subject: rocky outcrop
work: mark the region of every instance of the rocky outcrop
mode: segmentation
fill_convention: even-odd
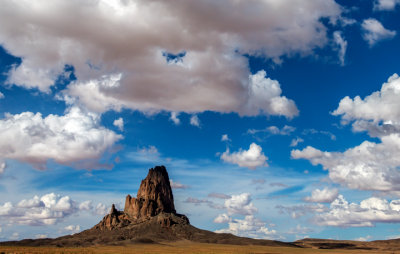
[[[124,212],[128,216],[133,219],[144,219],[152,217],[157,215],[163,212],[166,213],[171,213],[175,214],[176,212],[174,204],[173,196],[168,174],[164,166],[157,166],[157,167],[150,169],[148,174],[146,178],[142,181],[139,189],[136,198],[132,197],[129,194],[126,198]]]
[[[117,228],[125,227],[131,223],[128,216],[122,212],[121,212],[116,209],[114,204],[113,204],[109,214],[108,214],[104,217],[102,221],[95,226],[95,228],[102,230],[111,230]]]
[[[182,223],[189,224],[189,220],[186,216],[177,214],[175,209],[172,191],[168,174],[166,168],[163,166],[157,166],[154,168],[150,169],[146,178],[142,180],[136,199],[127,194],[124,211],[118,211],[113,203],[110,213],[105,216],[101,222],[97,224],[94,228],[102,230],[111,230],[148,221],[153,218],[163,227],[169,227],[178,223]]]
[[[127,195],[124,211],[118,211],[113,204],[110,212],[96,225],[90,229],[81,232],[76,234],[64,236],[54,239],[48,239],[24,240],[16,242],[8,242],[0,243],[0,245],[41,246],[56,246],[60,247],[65,246],[88,246],[109,244],[112,245],[122,245],[140,243],[148,243],[185,240],[206,243],[237,244],[254,244],[276,246],[292,246],[294,245],[275,241],[265,240],[259,240],[239,237],[229,234],[218,234],[210,231],[202,230],[190,225],[189,220],[185,215],[177,214],[174,206],[174,202],[168,174],[164,166],[158,166],[149,170],[147,177],[142,181],[136,198]]]

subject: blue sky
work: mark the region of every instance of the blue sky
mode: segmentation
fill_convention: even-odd
[[[170,173],[177,211],[187,215],[194,226],[218,232],[228,232],[242,236],[290,241],[307,237],[371,240],[400,237],[400,171],[400,92],[399,63],[400,2],[396,0],[354,1],[315,0],[309,1],[276,0],[258,1],[139,1],[9,1],[3,2],[0,12],[0,240],[62,236],[89,228],[100,221],[114,203],[122,210],[126,194],[135,195],[149,168],[164,164]]]

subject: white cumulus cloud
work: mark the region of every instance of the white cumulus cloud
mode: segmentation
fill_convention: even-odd
[[[30,199],[24,199],[16,204],[12,204],[11,202],[7,202],[0,206],[0,218],[5,221],[7,221],[11,224],[32,225],[34,226],[39,225],[52,225],[62,221],[65,218],[81,211],[82,205],[84,202],[80,204],[72,199],[68,196],[62,196],[54,193],[50,193],[42,196],[35,196]]]
[[[243,193],[239,195],[233,195],[228,199],[226,199],[224,205],[227,211],[228,215],[238,214],[245,215],[251,215],[257,212],[258,210],[253,204],[251,201],[251,195],[248,193]]]
[[[248,215],[243,219],[232,219],[229,221],[224,221],[224,223],[228,222],[229,227],[225,229],[216,230],[215,233],[230,233],[238,236],[255,238],[260,239],[275,239],[282,238],[278,235],[276,230],[267,228],[266,222],[256,218],[252,215]],[[219,219],[223,220],[226,219],[219,216],[213,221]]]
[[[259,210],[253,205],[250,193],[242,193],[242,194],[223,197],[227,198],[224,203],[224,209],[226,209],[226,212],[218,215],[214,220],[214,224],[215,223],[223,224],[228,223],[228,228],[216,230],[215,232],[220,233],[229,233],[234,234],[240,236],[256,238],[267,239],[275,239],[280,238],[275,230],[271,230],[266,227],[266,222],[262,221],[254,216]],[[235,215],[244,215],[243,219],[234,218]]]
[[[374,10],[386,11],[390,11],[395,9],[396,5],[400,4],[400,0],[376,0],[374,3]]]
[[[314,165],[320,164],[325,169],[329,171],[329,177],[333,181],[354,189],[369,190],[374,190],[386,192],[396,192],[399,194],[400,173],[398,169],[400,165],[400,79],[398,75],[394,74],[388,79],[387,83],[383,84],[381,90],[373,93],[363,99],[357,96],[353,99],[346,97],[341,100],[338,107],[333,113],[333,115],[340,116],[343,124],[352,123],[353,131],[367,131],[371,137],[378,137],[380,142],[366,140],[356,147],[350,148],[343,152],[329,152],[320,150],[309,146],[302,150],[293,150],[291,153],[292,158],[298,159],[302,158],[308,160]]]
[[[110,210],[110,208],[106,206],[106,205],[102,203],[98,203],[94,210],[95,214],[101,215],[103,216],[107,214]]]
[[[81,228],[80,229],[80,225],[69,225],[65,227],[64,226],[64,230],[69,231],[72,233],[76,233],[79,232]]]
[[[266,56],[272,59],[295,55],[311,55],[314,49],[326,47],[330,41],[323,19],[333,23],[341,18],[342,7],[333,0],[314,0],[306,2],[298,0],[264,1],[238,1],[234,0],[212,1],[203,0],[193,1],[136,0],[128,1],[87,0],[79,1],[45,0],[16,2],[11,0],[4,0],[0,12],[0,43],[9,53],[22,59],[22,63],[9,70],[7,83],[48,92],[59,75],[63,75],[65,64],[73,65],[77,79],[63,93],[95,112],[103,112],[111,109],[118,110],[123,107],[148,113],[162,111],[196,113],[205,111],[234,112],[244,115],[280,115],[291,118],[298,114],[298,109],[293,101],[283,96],[278,82],[265,77],[265,71],[250,75],[248,59],[243,55]]]
[[[363,30],[363,36],[364,40],[368,42],[369,46],[373,46],[374,45],[378,42],[385,39],[389,39],[393,38],[396,34],[396,31],[392,31],[385,28],[378,20],[371,18],[364,20],[361,26]]]
[[[380,198],[374,197],[361,201],[360,204],[350,203],[344,199],[343,195],[340,195],[331,203],[329,211],[318,214],[314,217],[314,222],[320,225],[346,227],[371,227],[378,223],[396,223],[400,222],[400,200],[395,200],[389,201]]]
[[[338,197],[339,193],[338,189],[334,188],[334,189],[325,188],[323,189],[317,189],[313,190],[310,197],[307,197],[306,196],[305,201],[309,202],[324,203],[330,203]]]
[[[214,219],[214,223],[229,223],[227,222],[231,221],[231,219],[227,214],[223,213],[224,214],[220,214]]]
[[[60,164],[77,166],[78,161],[82,167],[103,167],[107,165],[98,165],[97,161],[106,150],[112,147],[116,142],[123,137],[101,126],[99,117],[95,114],[85,113],[77,107],[71,107],[63,116],[53,115],[49,115],[44,117],[39,113],[25,112],[13,115],[7,113],[4,119],[0,119],[0,158],[5,159],[14,159],[28,163],[37,168],[42,169],[46,168],[46,162],[50,159]]]
[[[374,123],[395,124],[400,124],[400,78],[398,74],[394,74],[388,78],[387,82],[383,84],[380,91],[373,92],[372,94],[367,96],[363,99],[357,96],[353,99],[347,96],[341,100],[337,109],[333,113],[332,115],[341,116],[344,121],[363,120],[370,121]]]
[[[257,167],[264,166],[268,166],[267,159],[268,159],[264,154],[262,151],[262,147],[254,143],[252,143],[249,148],[249,150],[243,150],[241,149],[237,152],[232,152],[231,154],[228,148],[224,153],[223,152],[220,158],[224,161],[230,163],[239,165],[241,167],[246,167],[250,169],[256,169]]]
[[[93,209],[92,201],[88,200],[89,201],[85,201],[79,204],[79,210],[85,211],[89,211]]]
[[[119,118],[115,120],[114,119],[113,125],[117,127],[119,127],[117,128],[121,131],[123,131],[124,127],[124,122],[123,118],[119,117],[121,118]]]

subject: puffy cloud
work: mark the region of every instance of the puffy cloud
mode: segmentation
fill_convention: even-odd
[[[108,214],[109,210],[110,210],[106,205],[102,203],[98,203],[96,207],[95,208],[95,212],[94,210],[95,214],[96,214],[104,216],[104,215]]]
[[[382,143],[378,144],[368,141],[364,141],[361,145],[349,149],[342,153],[338,152],[324,152],[309,146],[302,150],[294,150],[290,153],[293,159],[308,159],[314,165],[321,164],[323,168],[329,170],[329,176],[332,181],[342,184],[350,188],[363,190],[394,191],[399,191],[400,173],[396,168],[400,165],[400,159],[394,155],[400,153],[400,135],[391,135],[386,137],[382,138]]]
[[[311,197],[307,197],[306,196],[305,201],[309,202],[326,203],[330,203],[338,197],[339,193],[338,189],[334,188],[334,189],[325,188],[321,190],[319,189],[312,190]]]
[[[385,28],[384,27],[378,20],[371,18],[364,20],[361,26],[363,30],[363,36],[364,40],[368,42],[369,46],[373,46],[374,45],[379,41],[386,39],[390,39],[394,37],[396,35],[396,31],[392,31]]]
[[[239,195],[233,195],[229,198],[225,200],[224,205],[225,210],[226,208],[226,213],[219,214],[214,220],[215,223],[228,223],[229,227],[225,229],[216,230],[215,232],[220,233],[231,233],[240,236],[256,238],[269,239],[273,239],[280,238],[275,230],[270,230],[266,227],[266,223],[257,218],[254,217],[254,214],[258,212],[258,210],[251,201],[251,195],[248,193],[243,193]],[[245,215],[244,219],[237,219],[232,217],[235,215]]]
[[[251,195],[248,193],[243,193],[239,195],[232,195],[230,199],[225,200],[225,201],[224,205],[227,211],[228,215],[238,214],[243,215],[251,215],[257,212],[258,210],[253,204],[251,201]]]
[[[262,153],[262,148],[258,145],[254,143],[252,143],[247,151],[241,149],[237,152],[230,153],[229,149],[228,149],[223,153],[222,154],[220,158],[224,161],[230,163],[239,165],[241,167],[246,167],[250,169],[256,169],[257,167],[264,166],[268,166],[268,163],[266,162],[268,158]]]
[[[84,202],[80,204],[73,200],[68,196],[63,196],[52,193],[41,196],[35,196],[30,199],[26,199],[22,200],[15,205],[10,202],[0,205],[0,218],[13,224],[32,225],[52,225],[61,221],[67,217],[77,213],[81,210],[84,210]]]
[[[191,203],[196,205],[205,204],[211,208],[216,209],[226,209],[226,212],[229,216],[234,215],[251,215],[257,213],[258,209],[253,205],[250,193],[243,193],[239,195],[232,195],[232,196],[220,193],[209,193],[208,197],[220,199],[224,199],[225,200],[223,205],[214,202],[208,199],[201,199],[189,197],[183,202],[187,203]]]
[[[114,119],[113,125],[117,127],[119,127],[117,128],[121,131],[123,131],[124,127],[124,122],[123,118],[119,117],[121,118],[119,118],[115,120]]]
[[[10,202],[6,202],[4,205],[0,206],[0,216],[5,216],[9,214],[11,214],[13,207],[12,203]]]
[[[79,210],[85,211],[89,211],[93,209],[92,201],[88,201],[90,200],[86,201],[85,201],[79,204]]]
[[[374,3],[374,10],[379,10],[384,11],[382,10],[389,11],[394,10],[396,6],[396,5],[400,4],[400,0],[376,0]]]
[[[293,138],[290,144],[290,147],[295,147],[300,143],[304,142],[304,139],[298,137],[294,139]]]
[[[338,107],[333,113],[333,115],[341,116],[343,125],[353,121],[353,131],[368,131],[369,135],[380,139],[380,143],[376,143],[371,141],[364,141],[358,146],[350,148],[343,152],[324,152],[312,147],[307,147],[302,150],[294,150],[291,152],[292,158],[298,159],[301,158],[309,160],[314,165],[320,164],[325,169],[329,170],[329,178],[335,182],[342,184],[350,188],[366,190],[375,190],[387,192],[396,192],[400,191],[399,185],[400,181],[400,172],[397,170],[400,165],[400,81],[399,75],[395,74],[389,78],[387,83],[383,84],[381,90],[373,93],[362,100],[358,95],[353,99],[346,97],[341,100]]]
[[[382,122],[387,125],[392,124],[400,124],[400,78],[398,74],[394,74],[388,78],[387,82],[383,84],[380,91],[377,91],[368,96],[363,99],[357,96],[353,99],[347,96],[341,100],[337,109],[332,114],[337,116],[341,116],[344,121],[362,120],[371,121],[375,123]]]
[[[224,223],[228,222],[229,226],[227,229],[221,229],[214,232],[221,233],[229,233],[234,234],[239,236],[255,238],[264,239],[276,239],[281,238],[277,233],[277,231],[272,229],[273,230],[266,228],[266,223],[256,218],[252,215],[248,215],[243,219],[230,219],[226,217],[225,218],[226,214],[220,214],[213,222],[220,223]]]
[[[51,159],[58,163],[66,165],[76,165],[80,161],[82,166],[95,167],[95,163],[105,151],[113,146],[122,137],[107,129],[100,126],[100,118],[96,115],[82,112],[79,108],[73,107],[68,110],[66,114],[62,116],[54,115],[49,115],[43,118],[40,113],[25,112],[20,114],[12,115],[7,113],[5,118],[0,120],[0,158],[16,159],[30,164],[37,168],[42,169],[46,168],[46,162]],[[104,167],[106,165],[96,165]]]
[[[340,62],[342,66],[345,64],[345,56],[347,48],[347,42],[343,37],[341,32],[339,31],[335,31],[333,34],[334,42],[337,44],[338,48],[338,55]]]
[[[34,196],[32,199],[28,199],[28,200],[25,199],[20,201],[17,205],[17,207],[24,208],[30,208],[41,207],[45,207],[45,203],[37,196]],[[48,200],[47,197],[43,197],[44,200]],[[54,198],[54,196],[51,197]],[[49,203],[48,201],[47,203]]]
[[[0,92],[0,99],[3,99],[5,97],[3,93]]]
[[[74,225],[76,226],[72,225],[67,225],[69,226],[64,227],[64,230],[69,231],[72,233],[76,233],[80,231],[80,225]]]
[[[200,127],[200,121],[197,115],[192,115],[194,116],[191,116],[190,120],[190,124],[197,127]]]
[[[179,113],[175,112],[171,112],[171,115],[169,119],[176,125],[179,125],[180,123],[180,119],[178,117]]]
[[[214,223],[227,223],[231,221],[231,218],[226,214],[224,213],[219,215],[214,219]]]
[[[393,223],[400,222],[400,200],[393,200],[390,202],[380,198],[374,197],[361,201],[360,204],[350,203],[346,201],[342,195],[340,195],[331,203],[329,211],[319,214],[314,217],[314,222],[320,225],[348,227],[371,227],[375,225],[375,223]]]
[[[257,72],[256,74],[250,76],[250,84],[248,94],[249,92],[250,97],[243,113],[246,115],[258,115],[259,113],[263,113],[267,115],[278,115],[285,116],[291,118],[298,115],[299,112],[293,100],[288,99],[284,96],[281,96],[282,91],[280,85],[278,81],[268,78],[266,72],[262,70]]]
[[[187,189],[189,186],[182,184],[178,182],[176,182],[171,179],[170,178],[170,182],[171,188],[176,189]]]
[[[59,97],[64,100],[69,104],[82,105],[87,108],[93,112],[104,112],[110,110],[120,111],[124,105],[121,100],[106,95],[103,91],[108,91],[120,87],[120,81],[122,77],[122,73],[116,73],[118,74],[103,75],[100,77],[82,81],[76,81],[69,84],[66,90],[63,90]]]
[[[0,44],[13,55],[21,57],[22,63],[9,71],[8,83],[48,92],[58,76],[63,74],[65,64],[73,65],[77,80],[70,84],[64,94],[74,98],[91,110],[101,112],[111,109],[118,110],[123,107],[145,112],[170,111],[193,113],[209,110],[220,112],[236,112],[242,115],[282,115],[290,118],[299,114],[294,102],[281,95],[281,90],[278,82],[265,77],[265,71],[250,75],[246,54],[256,56],[263,55],[275,60],[285,55],[310,54],[317,48],[322,48],[328,44],[327,29],[322,20],[328,19],[333,22],[340,18],[342,8],[333,0],[313,0],[306,3],[300,0],[264,1],[245,1],[225,0],[216,2],[204,0],[194,1],[164,1],[158,0],[104,1],[28,1],[18,2],[7,0],[2,4],[0,15]]]

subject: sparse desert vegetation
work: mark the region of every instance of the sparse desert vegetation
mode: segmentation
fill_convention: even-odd
[[[0,246],[0,253],[73,253],[139,253],[143,254],[148,253],[164,253],[169,254],[182,253],[240,253],[281,254],[287,253],[294,254],[299,254],[308,253],[315,254],[324,253],[335,254],[360,253],[383,254],[400,253],[400,251],[392,250],[362,250],[358,249],[354,250],[333,249],[327,250],[322,249],[302,248],[278,247],[251,245],[233,245],[215,244],[195,243],[185,241],[181,242],[154,244],[139,244],[123,246],[109,246],[77,247],[14,247]]]

